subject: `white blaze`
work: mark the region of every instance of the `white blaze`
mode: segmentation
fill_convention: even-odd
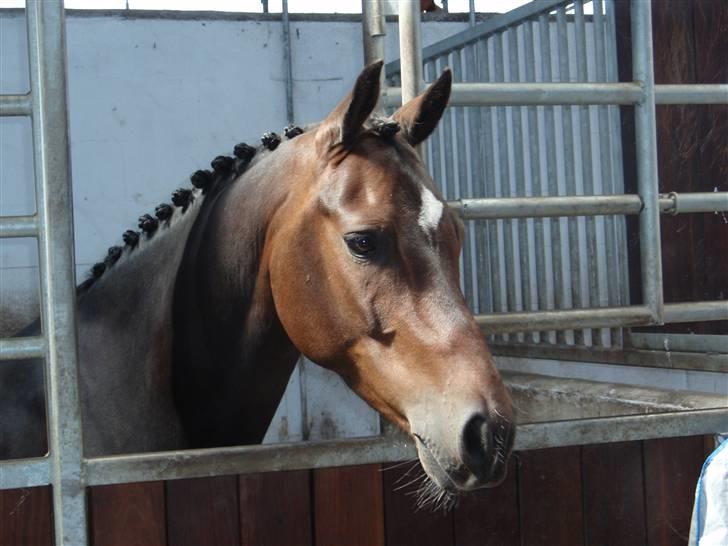
[[[430,190],[423,186],[422,188],[421,197],[422,203],[418,218],[419,225],[427,232],[430,230],[435,230],[439,224],[443,211],[443,203],[436,198]]]

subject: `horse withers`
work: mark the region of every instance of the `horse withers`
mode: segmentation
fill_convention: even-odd
[[[140,219],[140,230],[124,233],[124,246],[113,247],[79,289],[79,367],[85,454],[93,455],[257,443],[261,442],[300,354],[339,374],[366,402],[414,438],[420,460],[430,480],[427,492],[433,499],[496,484],[503,479],[514,436],[512,403],[483,337],[459,289],[458,260],[464,234],[462,222],[444,203],[414,148],[433,132],[448,102],[452,77],[448,70],[424,92],[387,118],[371,117],[379,96],[380,61],[364,68],[351,92],[323,122],[306,130],[288,129],[285,139],[267,133],[260,148],[236,145],[234,157],[216,157],[212,171],[199,171],[192,176],[193,189],[177,190],[172,201]],[[22,376],[18,363],[5,363],[0,370],[0,396],[0,456],[17,457],[43,453],[42,375]]]

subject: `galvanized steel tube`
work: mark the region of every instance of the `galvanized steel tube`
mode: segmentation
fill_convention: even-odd
[[[399,34],[400,58],[404,60],[401,72],[401,103],[403,104],[417,96],[422,88],[423,77],[422,72],[422,53],[420,19],[420,0],[399,0]]]
[[[0,116],[27,116],[31,114],[31,98],[30,94],[5,94],[0,96]]]
[[[33,98],[32,124],[36,195],[39,226],[39,252],[43,330],[47,338],[46,365],[50,468],[54,514],[55,539],[57,545],[80,546],[87,544],[86,499],[83,480],[81,416],[78,396],[76,318],[76,299],[70,158],[68,135],[64,3],[28,0],[26,7],[28,34],[31,91]]]
[[[38,225],[36,216],[8,216],[6,217],[0,217],[0,238],[36,237],[38,233]]]
[[[642,199],[643,205],[639,224],[642,297],[644,304],[651,310],[655,323],[662,323],[663,306],[661,244],[659,215],[656,128],[654,87],[651,3],[645,0],[633,0],[631,7],[633,80],[643,86],[643,98],[634,108],[635,122],[635,137],[638,191]]]
[[[46,347],[45,339],[41,336],[36,336],[32,337],[22,337],[16,338],[0,339],[0,361],[9,360],[20,360],[41,358],[45,357]]]
[[[7,460],[0,461],[0,490],[7,489],[13,489],[42,486],[50,484],[50,463],[47,457],[40,458]]]

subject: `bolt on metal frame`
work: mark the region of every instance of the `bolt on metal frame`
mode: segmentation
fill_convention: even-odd
[[[32,119],[37,208],[35,216],[0,218],[0,237],[37,237],[39,242],[43,336],[0,341],[0,360],[45,358],[48,382],[47,389],[49,452],[47,457],[0,462],[0,489],[52,485],[56,545],[81,546],[88,544],[85,487],[94,485],[355,464],[401,460],[415,456],[414,445],[405,438],[389,436],[333,441],[225,448],[89,458],[83,457],[78,391],[73,232],[66,93],[64,18],[63,3],[28,0],[26,9],[31,73],[31,93],[0,97],[0,115],[30,115]],[[647,415],[635,415],[520,425],[515,448],[523,449],[711,433],[725,427],[728,409],[711,409]],[[654,88],[648,54],[642,55],[634,74],[643,78],[636,107],[642,109],[641,131],[647,142],[637,153],[647,164],[641,168],[640,199],[628,195],[602,202],[597,196],[583,201],[510,202],[513,215],[533,213],[544,216],[574,213],[638,214],[653,226],[661,209],[675,211],[726,210],[726,203],[703,197],[657,196],[654,158]],[[549,312],[480,316],[481,323],[511,321],[509,328],[528,329],[565,328],[576,320],[608,325],[727,318],[728,312],[723,301],[662,306],[660,284],[654,279],[644,280],[649,294],[646,305],[593,311],[586,308],[553,313],[553,324],[536,326],[534,321],[550,318]],[[409,31],[402,32],[404,68],[412,75],[404,97],[413,96],[421,87],[421,78],[413,65],[421,66],[421,49],[416,48],[419,13],[402,0]],[[649,1],[633,0],[633,40],[637,49],[651,42]],[[493,214],[492,200],[471,200],[456,204],[465,215]],[[658,248],[645,253],[643,266],[659,267],[659,237],[645,232],[643,241]],[[670,91],[674,100],[694,91],[678,89]],[[381,18],[381,10],[373,8],[368,13]],[[381,21],[368,27],[381,30]],[[380,51],[381,43],[367,51]]]

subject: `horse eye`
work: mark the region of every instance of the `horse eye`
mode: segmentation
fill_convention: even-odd
[[[345,241],[351,253],[357,257],[363,258],[370,257],[376,250],[376,235],[372,233],[368,233],[353,233],[345,236]]]

